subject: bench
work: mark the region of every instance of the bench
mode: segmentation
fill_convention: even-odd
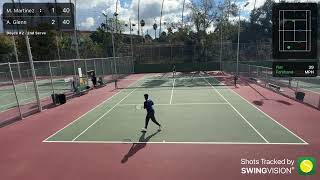
[[[251,77],[248,79],[257,83],[258,81],[258,79]]]
[[[268,83],[268,85],[269,87],[274,89],[278,91],[282,91],[280,86],[270,83]]]
[[[75,88],[75,92],[77,95],[81,95],[85,94],[89,91],[88,86],[84,85],[80,85]]]

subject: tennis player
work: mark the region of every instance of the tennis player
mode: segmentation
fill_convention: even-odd
[[[172,69],[173,75],[173,79],[175,77],[176,73],[176,68],[174,64],[173,67],[173,71]]]
[[[234,86],[237,87],[237,83],[238,77],[237,75],[234,75]]]
[[[144,109],[146,109],[147,113],[145,120],[145,126],[146,127],[142,128],[142,132],[146,132],[147,130],[148,124],[150,119],[159,127],[158,131],[161,131],[161,125],[156,121],[155,116],[155,112],[153,108],[154,103],[153,102],[150,98],[149,100],[149,96],[148,94],[144,94],[145,101],[144,104]]]

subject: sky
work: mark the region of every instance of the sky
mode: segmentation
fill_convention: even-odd
[[[76,4],[76,24],[79,30],[94,30],[104,21],[104,17],[102,16],[102,12],[104,12],[111,15],[115,12],[117,0],[70,0]],[[140,0],[140,20],[144,19],[146,23],[144,30],[145,34],[148,31],[150,35],[154,36],[154,31],[152,27],[155,21],[158,25],[157,33],[158,35],[161,6],[162,0]],[[164,0],[162,22],[167,22],[171,21],[176,22],[181,22],[182,6],[184,0]],[[118,18],[126,22],[129,22],[129,17],[133,23],[137,23],[137,18],[138,0],[119,0],[118,7]],[[254,8],[254,4],[255,0],[236,0],[236,3],[242,5],[249,1],[249,5],[241,10],[241,19],[249,19],[249,12]],[[55,0],[19,0],[22,2],[55,2]],[[256,8],[261,7],[266,0],[256,0]],[[12,0],[0,0],[0,13],[2,13],[2,7],[3,3],[8,2],[12,2]],[[0,32],[3,32],[2,26],[2,21],[0,21]],[[185,8],[184,17],[190,12]],[[69,2],[69,0],[57,0],[57,2]],[[208,0],[211,1],[215,1],[216,4],[224,0]],[[137,26],[132,33],[137,34]],[[125,28],[125,33],[129,33],[129,28]],[[300,0],[300,2],[304,2],[309,1],[307,0]],[[187,4],[192,0],[185,0]],[[310,1],[318,1],[320,0],[308,0]],[[164,25],[162,25],[162,30],[164,30]],[[288,0],[291,1],[298,1],[296,0]],[[214,26],[210,28],[213,30]],[[18,3],[18,0],[14,1]]]

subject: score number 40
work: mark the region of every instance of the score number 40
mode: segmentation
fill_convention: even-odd
[[[67,25],[68,25],[72,22],[70,20],[66,19],[62,21],[62,24]],[[51,22],[52,25],[55,25],[56,24],[56,20],[53,19]]]

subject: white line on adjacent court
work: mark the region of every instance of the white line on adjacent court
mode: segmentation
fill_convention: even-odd
[[[30,100],[35,99],[37,98],[35,97],[34,97],[23,99],[20,100],[18,96],[19,103],[23,103]],[[16,100],[15,102],[9,103],[2,106],[0,106],[0,109],[4,107],[7,107],[8,106],[17,104]],[[41,93],[38,95],[42,96],[45,95],[49,95],[52,93],[48,92],[46,93]],[[44,99],[45,98],[50,97],[48,96],[44,96],[46,97],[41,97],[40,100]],[[3,112],[8,110],[11,109],[11,108],[7,109],[4,109],[6,110],[0,111],[1,112]],[[32,101],[30,102],[26,102],[28,103],[32,103]],[[23,104],[22,104],[20,105],[25,105]],[[13,108],[15,108],[14,106]]]
[[[260,109],[254,105],[246,99],[240,95],[229,88],[228,88],[230,91],[238,96],[252,106],[263,114],[276,123],[281,127],[283,128],[296,137],[306,144],[308,144],[307,142],[300,137],[284,126],[270,116]]]
[[[98,143],[105,144],[133,144],[131,143],[138,144],[188,144],[211,145],[209,144],[215,145],[213,144],[222,145],[309,145],[306,143],[274,143],[256,142],[172,142],[168,141],[150,142],[146,142],[130,141],[132,142],[124,141],[44,141],[47,143],[77,143],[82,144],[80,143],[95,144],[100,144]]]
[[[311,92],[318,94],[320,94],[320,92],[315,91],[307,88],[302,88],[303,90]],[[317,89],[318,89],[318,88],[317,87]]]
[[[269,142],[254,126],[239,112],[225,97],[210,83],[206,78],[205,80],[216,92],[217,93],[224,99],[237,114],[252,128],[265,142],[269,143]]]
[[[124,100],[128,97],[135,91],[136,91],[137,88],[135,89],[129,93],[117,103],[110,109],[96,120],[88,127],[73,139],[72,141],[74,141],[83,134],[90,128],[95,124],[101,120],[102,118],[108,114],[117,106]]]
[[[111,100],[111,99],[119,94],[125,90],[123,89],[121,90],[107,99],[96,106],[92,108],[92,109],[82,115],[73,121],[68,124],[64,127],[48,137],[44,140],[43,141],[43,142],[47,142],[46,141],[60,132],[74,123],[83,117],[97,108],[101,106],[108,101]],[[134,82],[127,87],[129,87],[137,83],[138,82]],[[143,79],[144,79],[145,76],[143,76],[139,81]]]
[[[175,78],[173,81],[172,91],[171,91],[170,104],[172,104],[173,95],[175,82]]]

